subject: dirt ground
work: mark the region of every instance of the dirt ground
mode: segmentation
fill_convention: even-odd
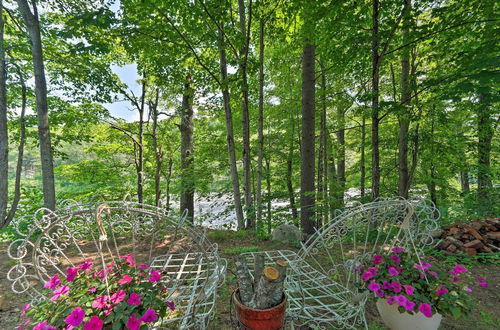
[[[226,283],[220,288],[214,317],[208,329],[215,330],[236,329],[235,324],[230,312],[230,299],[231,293],[236,287],[235,277],[233,272],[234,266],[232,259],[237,254],[241,252],[260,250],[286,249],[297,250],[296,246],[268,241],[261,241],[251,237],[227,237],[219,235],[209,235],[210,238],[218,244],[222,257],[227,258],[229,266]],[[500,293],[499,289],[500,283],[500,266],[493,264],[480,264],[473,269],[474,275],[485,277],[489,284],[489,288],[476,288],[472,294],[477,298],[472,316],[468,318],[454,319],[450,316],[443,319],[440,330],[447,330],[458,329],[462,330],[481,329],[500,329]],[[6,251],[7,243],[0,243],[0,330],[16,329],[19,324],[18,319],[23,305],[28,301],[28,297],[12,293],[10,289],[10,282],[6,279],[7,272],[13,264],[9,259]],[[367,317],[370,329],[386,329],[378,315],[374,304],[368,304],[367,309]]]

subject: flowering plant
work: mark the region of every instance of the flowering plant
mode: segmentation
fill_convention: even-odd
[[[151,269],[149,265],[141,264],[136,267],[132,253],[120,257],[116,264],[112,263],[108,264],[102,269],[96,269],[90,259],[86,260],[77,267],[71,267],[66,270],[66,276],[61,278],[58,273],[44,284],[50,298],[32,307],[26,304],[20,317],[24,320],[20,330],[32,325],[34,330],[77,329],[82,329],[86,330],[107,328],[118,329],[139,329],[148,328],[148,324],[153,324],[160,318],[164,317],[174,309],[173,303],[166,300],[171,293],[162,284],[162,272]]]
[[[444,315],[451,315],[458,317],[468,313],[471,297],[468,293],[472,292],[472,281],[467,269],[461,265],[456,265],[449,270],[440,267],[436,258],[423,256],[419,258],[405,254],[403,248],[396,247],[392,249],[390,255],[374,255],[370,265],[359,265],[357,271],[361,274],[362,286],[373,292],[376,297],[387,299],[387,303],[391,305],[396,304],[400,312],[421,313],[430,318],[434,313],[438,312]],[[484,278],[480,277],[475,279],[482,288],[488,286]]]

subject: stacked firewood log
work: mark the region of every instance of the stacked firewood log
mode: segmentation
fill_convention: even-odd
[[[246,306],[255,309],[267,309],[275,306],[281,303],[283,299],[283,286],[286,274],[287,263],[281,260],[276,261],[275,266],[264,266],[264,256],[256,255],[255,260],[253,280],[246,261],[243,257],[237,257],[235,261],[237,272],[237,279],[240,296],[240,301]]]
[[[464,252],[472,256],[476,255],[480,252],[500,252],[500,218],[495,218],[489,217],[483,220],[479,219],[466,224],[464,224],[457,222],[453,225],[442,227],[442,232],[440,236],[443,239],[440,244],[440,248],[448,254],[453,254],[459,252]]]

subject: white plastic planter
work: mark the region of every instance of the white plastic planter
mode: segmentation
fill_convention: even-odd
[[[376,305],[380,315],[386,325],[393,330],[437,330],[442,320],[442,315],[438,313],[434,314],[430,319],[420,312],[413,314],[413,315],[405,312],[401,314],[398,310],[398,304],[389,305],[386,299],[378,299]]]

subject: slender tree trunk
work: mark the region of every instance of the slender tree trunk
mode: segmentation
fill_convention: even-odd
[[[365,128],[366,122],[365,113],[363,112],[362,116],[361,137],[361,149],[360,170],[360,191],[361,199],[364,200],[365,194],[365,184],[366,176],[365,155],[365,148],[366,130],[366,126]]]
[[[44,202],[44,206],[49,209],[54,210],[56,202],[52,151],[51,146],[47,97],[47,88],[45,74],[42,45],[38,15],[36,4],[37,3],[33,2],[33,13],[28,4],[27,0],[16,0],[20,11],[27,28],[31,43],[31,48],[35,79],[35,89],[37,108],[38,130],[40,154],[41,159]]]
[[[254,214],[252,198],[251,181],[250,135],[249,115],[248,92],[247,70],[248,50],[248,46],[249,42],[247,33],[246,20],[245,0],[238,0],[238,6],[240,30],[243,40],[243,45],[240,50],[239,69],[241,77],[242,112],[243,142],[243,161],[244,195],[247,223],[245,227],[251,229],[255,228],[254,219]],[[251,17],[251,7],[248,15]]]
[[[181,122],[180,126],[181,136],[181,185],[180,208],[180,212],[188,211],[188,218],[191,223],[193,223],[194,215],[194,190],[193,165],[193,134],[194,130],[193,111],[193,101],[194,91],[193,89],[190,75],[188,75],[184,85],[184,89],[181,113]]]
[[[399,174],[398,195],[404,198],[408,198],[408,195],[410,180],[408,165],[408,137],[410,122],[410,105],[409,105],[411,98],[410,75],[410,47],[405,47],[402,51],[401,65],[402,69],[401,80],[401,102],[403,109],[403,113],[398,116],[399,124],[398,151],[398,170]],[[405,0],[403,12],[404,18],[403,23],[402,40],[403,44],[408,43],[409,35],[411,12],[411,0]]]
[[[6,221],[6,217],[8,198],[8,149],[9,145],[8,138],[7,98],[7,90],[6,88],[7,78],[5,52],[4,27],[2,0],[0,0],[0,228],[7,224]]]
[[[470,192],[469,173],[466,171],[460,171],[461,190],[464,195],[469,193]]]
[[[481,213],[486,213],[489,211],[492,201],[490,200],[489,191],[492,187],[492,182],[490,173],[491,143],[493,135],[493,121],[491,117],[491,112],[489,104],[489,95],[485,93],[481,93],[479,96],[479,106],[477,111],[478,125],[478,142],[477,146],[478,150],[478,184],[477,197]]]
[[[372,112],[371,116],[372,118],[372,129],[371,133],[372,147],[372,182],[371,187],[372,199],[378,198],[380,193],[380,182],[379,137],[379,79],[379,64],[380,58],[378,48],[379,37],[378,33],[379,17],[379,0],[372,0],[373,9],[372,14]]]
[[[346,175],[345,173],[346,165],[345,158],[346,160],[345,152],[345,114],[344,110],[340,106],[337,110],[337,117],[338,129],[336,133],[338,144],[339,142],[339,150],[337,164],[337,173],[338,189],[337,193],[338,203],[338,207],[341,208],[344,206],[344,198],[346,182]]]
[[[219,46],[218,44],[219,54],[219,60],[222,83],[222,92],[225,112],[228,150],[229,156],[234,201],[238,225],[238,229],[243,229],[245,226],[242,207],[238,174],[236,162],[236,158],[234,140],[234,134],[232,118],[232,111],[230,101],[230,95],[228,87],[227,74],[227,63],[224,38],[223,23],[221,22],[218,28]]]
[[[335,162],[333,142],[330,136],[327,141],[329,146],[329,152],[328,171],[329,175],[328,179],[329,187],[329,196],[328,194],[330,219],[333,219],[335,210],[337,207],[337,172]]]
[[[166,204],[165,206],[167,210],[170,209],[170,189],[172,173],[173,162],[173,158],[171,156],[168,161],[168,166],[166,178],[166,190],[165,195],[166,193]]]
[[[259,24],[259,99],[258,122],[258,143],[257,178],[256,198],[257,210],[257,227],[262,226],[262,184],[263,164],[264,142],[263,125],[264,127],[264,51],[265,53],[264,33],[265,23],[264,18],[261,17]]]
[[[272,225],[271,216],[272,218],[271,201],[271,184],[270,163],[270,158],[266,156],[266,178],[267,198],[267,216],[266,214],[267,222],[267,228],[268,234],[271,234]]]
[[[293,154],[294,144],[293,144],[295,132],[295,122],[292,115],[291,122],[291,136],[289,146],[287,161],[287,171],[286,178],[288,194],[289,196],[290,208],[292,212],[292,217],[294,220],[298,220],[298,215],[297,208],[295,202],[295,192],[293,188],[293,183],[292,179],[293,173]]]
[[[138,106],[139,117],[138,140],[137,149],[138,147],[138,160],[136,164],[137,176],[137,194],[139,204],[144,202],[143,194],[144,178],[144,136],[143,132],[144,124],[145,102],[147,85],[146,80],[146,74],[144,71],[143,76],[142,88],[141,103],[139,108]]]
[[[315,190],[314,186],[315,174],[315,46],[307,36],[304,40],[302,64],[302,123],[301,146],[301,224],[304,234],[311,235],[314,233],[315,224],[314,219],[315,213],[314,209],[315,205]],[[314,25],[310,13],[306,13],[305,18],[304,28],[306,36],[314,35]]]
[[[160,148],[158,145],[158,132],[157,134],[158,126],[158,120],[159,114],[158,109],[159,95],[159,91],[157,88],[154,102],[150,105],[150,109],[152,120],[152,145],[155,155],[155,173],[154,177],[155,187],[155,206],[159,206],[161,197],[161,171],[163,160],[163,156]]]
[[[321,79],[320,83],[321,91],[321,102],[320,127],[320,138],[318,152],[318,178],[317,197],[322,206],[321,212],[318,218],[318,222],[317,227],[320,228],[325,222],[328,209],[326,206],[326,194],[325,181],[327,181],[326,168],[327,165],[326,160],[327,135],[326,128],[326,112],[327,108],[326,99],[326,75],[323,63],[319,62],[321,69]]]

